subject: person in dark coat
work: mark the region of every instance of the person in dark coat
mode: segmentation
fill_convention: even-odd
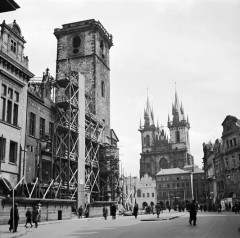
[[[35,206],[32,213],[32,220],[35,225],[35,228],[39,227],[38,226],[38,218],[39,214],[38,210],[38,206]]]
[[[222,207],[220,203],[218,206],[218,213],[221,213]]]
[[[111,213],[112,219],[116,219],[116,205],[113,203],[111,207]]]
[[[133,210],[133,214],[135,217],[136,220],[138,213],[138,204],[135,204]]]
[[[8,223],[10,225],[9,229],[10,233],[12,229],[14,231],[12,232],[17,232],[18,225],[19,219],[18,205],[16,202],[12,208],[11,207],[10,215],[10,219]]]
[[[193,222],[194,227],[196,225],[197,215],[197,207],[195,199],[194,199],[191,204],[190,207],[189,213],[190,212],[189,224],[192,225],[192,220]]]
[[[28,223],[32,226],[30,227],[34,226],[32,224],[32,220],[31,222],[32,218],[32,214],[29,208],[28,207],[26,214],[25,213],[26,217],[26,222],[25,226],[26,228]]]
[[[83,210],[82,206],[80,206],[78,210],[78,218],[82,218]]]
[[[104,206],[103,209],[103,216],[105,220],[107,220],[108,212],[108,210],[106,206]]]
[[[161,211],[161,207],[159,202],[158,202],[155,207],[156,212],[157,216],[158,219],[159,217],[159,215]]]

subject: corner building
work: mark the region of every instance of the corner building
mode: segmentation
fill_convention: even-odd
[[[159,122],[155,125],[153,109],[150,106],[149,102],[149,98],[147,98],[146,108],[144,110],[144,124],[142,125],[140,121],[140,126],[139,130],[141,134],[142,149],[140,161],[140,178],[147,174],[152,177],[156,179],[156,174],[162,169],[178,168],[190,171],[193,171],[193,157],[190,153],[190,147],[189,134],[190,124],[188,120],[185,116],[184,109],[181,102],[179,102],[177,92],[175,92],[175,98],[174,102],[172,106],[172,121],[168,115],[168,126],[170,134],[170,139],[167,135],[165,130],[159,127]]]

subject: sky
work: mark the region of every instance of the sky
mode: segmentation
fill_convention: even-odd
[[[222,123],[228,114],[240,118],[240,66],[240,1],[234,0],[110,0],[14,0],[22,7],[15,11],[1,14],[0,23],[5,19],[7,24],[16,20],[22,30],[22,34],[27,42],[25,46],[25,56],[29,56],[29,69],[37,77],[41,77],[46,68],[50,68],[50,74],[55,78],[57,41],[53,33],[55,28],[61,28],[63,24],[91,19],[101,22],[107,31],[113,35],[113,46],[110,51],[111,111],[111,127],[116,133],[119,139],[120,159],[125,176],[139,176],[140,163],[141,143],[139,128],[148,95],[155,115],[155,120],[159,120],[159,125],[163,125],[168,134],[167,119],[171,112],[176,87],[179,98],[183,105],[186,115],[188,115],[191,128],[189,133],[191,153],[194,157],[195,164],[202,168],[203,149],[202,144],[222,137]]]

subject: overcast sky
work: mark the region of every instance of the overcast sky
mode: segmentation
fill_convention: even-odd
[[[236,0],[180,0],[131,0],[33,0],[14,0],[22,7],[16,11],[0,14],[1,21],[6,20],[6,23],[11,23],[15,19],[21,28],[23,36],[27,42],[25,46],[25,56],[29,57],[29,70],[37,76],[42,76],[42,72],[48,67],[55,78],[57,40],[53,34],[55,28],[61,28],[62,24],[91,19],[99,20],[109,33],[113,35],[113,46],[110,52],[111,84],[111,126],[115,131],[120,141],[120,157],[125,174],[139,176],[141,145],[139,126],[140,117],[143,121],[143,112],[146,105],[147,89],[155,116],[168,132],[167,123],[168,114],[170,114],[175,90],[175,81],[179,98],[182,102],[185,112],[189,116],[190,126],[190,139],[191,153],[194,157],[196,164],[202,167],[202,144],[220,138],[222,133],[222,123],[227,115],[232,115],[240,118],[240,66],[240,1]]]

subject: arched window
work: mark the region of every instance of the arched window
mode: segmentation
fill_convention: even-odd
[[[103,80],[101,83],[101,95],[104,99],[105,97],[105,84]]]
[[[168,162],[166,158],[162,158],[159,163],[160,168],[165,169],[169,168],[168,167]]]
[[[74,36],[72,42],[73,49],[73,53],[76,54],[80,51],[79,50],[78,48],[79,48],[81,44],[81,40],[79,36]]]
[[[180,142],[180,132],[178,131],[176,131],[176,142]]]
[[[148,134],[146,137],[146,146],[150,146],[150,136]]]
[[[74,48],[76,48],[80,46],[81,42],[81,40],[79,36],[74,36],[73,38],[73,42],[72,43]]]

